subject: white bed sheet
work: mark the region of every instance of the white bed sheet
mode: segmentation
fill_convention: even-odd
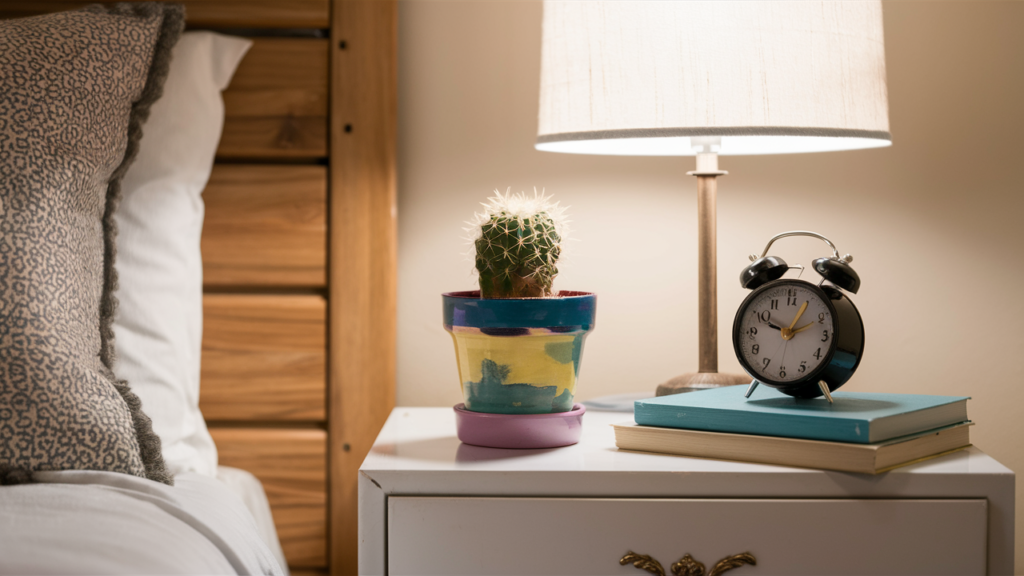
[[[248,574],[283,575],[282,569],[241,498],[220,481],[195,473],[178,474],[172,487],[125,474],[95,471],[36,472],[35,483],[0,487],[0,574]]]
[[[259,535],[270,549],[281,566],[285,574],[288,574],[287,563],[282,550],[272,515],[269,503],[262,485],[258,479],[248,471],[236,468],[224,466],[217,466],[217,478],[239,496],[255,520]]]

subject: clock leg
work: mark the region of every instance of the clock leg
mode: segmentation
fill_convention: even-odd
[[[745,398],[749,398],[757,387],[759,383],[756,379],[751,382],[751,383],[745,393]]]
[[[823,380],[819,380],[818,384],[821,391],[830,404],[834,402],[832,397],[828,386]]]

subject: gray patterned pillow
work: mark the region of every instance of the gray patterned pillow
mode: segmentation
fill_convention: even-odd
[[[170,484],[156,435],[128,385],[114,377],[112,321],[116,303],[112,292],[116,289],[114,212],[119,200],[121,179],[136,154],[143,123],[153,102],[160,96],[172,48],[183,28],[183,9],[175,4],[123,4],[0,22],[0,484],[29,480],[32,471],[76,469],[106,470],[131,474]]]

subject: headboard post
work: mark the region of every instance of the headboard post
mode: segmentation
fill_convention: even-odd
[[[357,574],[357,471],[395,403],[396,371],[396,309],[397,230],[396,221],[397,63],[397,3],[393,0],[332,0],[330,108],[329,245],[329,381],[328,385],[330,514],[329,533],[329,563],[333,574]]]

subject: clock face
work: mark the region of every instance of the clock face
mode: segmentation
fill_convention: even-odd
[[[816,375],[830,360],[835,340],[835,325],[833,308],[819,289],[804,281],[788,280],[766,285],[752,293],[744,303],[734,326],[734,343],[746,369],[758,380],[768,384],[783,386],[794,383],[801,383]]]

